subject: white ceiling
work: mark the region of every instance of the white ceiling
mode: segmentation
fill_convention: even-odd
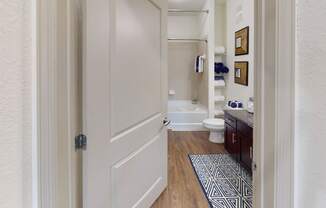
[[[205,4],[206,0],[168,0],[169,4],[169,9],[202,9],[204,4]],[[216,3],[221,4],[225,3],[226,0],[216,0]]]

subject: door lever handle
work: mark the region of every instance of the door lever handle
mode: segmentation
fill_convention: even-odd
[[[163,125],[166,126],[167,126],[172,122],[166,118],[163,120]]]

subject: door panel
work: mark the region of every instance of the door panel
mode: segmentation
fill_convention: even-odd
[[[142,147],[145,144],[157,136],[157,132],[162,128],[162,114],[160,113],[152,118],[145,121],[122,133],[117,136],[112,138],[110,142],[114,148],[109,152],[109,156],[113,163],[117,163],[121,158],[127,157],[130,153],[135,151]]]
[[[148,143],[131,155],[114,165],[112,169],[113,193],[114,207],[136,207],[139,202],[141,198],[146,197],[147,192],[154,186],[162,182],[162,158],[163,158],[161,146],[162,139],[161,136],[163,135],[159,135]]]
[[[148,0],[135,1],[129,0],[120,0],[115,2],[115,14],[113,18],[113,26],[116,30],[113,32],[111,41],[113,45],[111,52],[111,77],[110,81],[111,97],[111,121],[112,137],[135,125],[139,122],[150,118],[161,111],[162,100],[161,91],[161,57],[161,9]]]
[[[85,23],[85,35],[83,89],[84,131],[88,138],[88,147],[83,156],[84,173],[83,177],[84,189],[84,208],[112,208],[149,207],[155,200],[167,185],[167,131],[162,122],[166,116],[167,96],[167,82],[166,51],[167,45],[166,28],[167,6],[165,0],[86,0],[85,7],[86,14]]]

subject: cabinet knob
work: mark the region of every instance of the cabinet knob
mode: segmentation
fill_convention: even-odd
[[[253,147],[250,147],[250,159],[253,159]]]

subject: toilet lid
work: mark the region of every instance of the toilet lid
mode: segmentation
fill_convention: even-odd
[[[224,124],[224,120],[222,119],[207,119],[203,121],[205,122],[204,123],[208,125],[219,126],[223,126]]]

